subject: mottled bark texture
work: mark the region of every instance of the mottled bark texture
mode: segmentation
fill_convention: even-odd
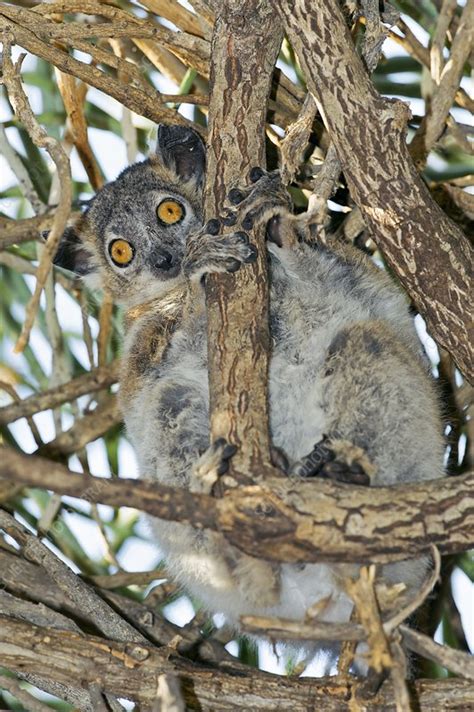
[[[473,341],[468,332],[468,321],[472,296],[472,251],[466,237],[434,202],[411,160],[406,142],[406,124],[409,114],[407,106],[400,101],[383,98],[376,91],[354,45],[338,4],[337,0],[269,0],[282,19],[285,29],[301,64],[309,89],[313,93],[335,146],[352,196],[360,208],[374,239],[381,248],[389,266],[398,276],[426,321],[431,334],[449,351],[464,374],[472,381],[474,377]]]
[[[385,562],[409,558],[428,551],[435,544],[443,554],[468,550],[474,544],[474,472],[460,477],[413,484],[402,488],[386,487],[369,488],[339,485],[324,481],[316,483],[287,478],[268,477],[263,485],[243,486],[228,490],[221,499],[148,482],[129,479],[107,479],[75,474],[62,465],[42,458],[26,456],[5,447],[2,453],[2,477],[17,483],[40,487],[88,501],[118,506],[132,506],[166,520],[187,523],[222,533],[231,544],[252,556],[276,562],[360,561]]]
[[[264,135],[267,104],[273,69],[281,43],[282,34],[269,3],[250,0],[227,0],[219,5],[213,36],[211,53],[207,183],[205,203],[206,216],[210,218],[221,213],[228,190],[246,178],[251,167],[265,164]],[[268,285],[264,234],[253,233],[252,237],[258,246],[259,256],[255,265],[247,266],[236,275],[211,276],[207,281],[208,337],[211,409],[211,438],[223,437],[240,447],[231,464],[245,472],[257,472],[269,450],[267,406],[267,378],[270,347],[268,324]]]
[[[359,683],[354,679],[326,678],[314,679],[277,676],[241,666],[233,674],[217,669],[213,670],[180,658],[168,647],[157,648],[139,643],[122,643],[93,636],[34,625],[0,615],[1,630],[0,655],[2,662],[9,670],[21,673],[25,671],[68,685],[86,688],[96,682],[104,692],[140,702],[147,710],[155,701],[158,675],[165,673],[178,674],[181,684],[181,692],[185,700],[187,709],[214,712],[244,710],[272,711],[276,709],[303,712],[322,709],[326,712],[342,712],[357,709],[375,710],[382,712],[395,710],[392,686],[386,682],[376,696],[361,701],[358,694]],[[474,686],[469,681],[448,679],[446,680],[418,681],[413,684],[418,703],[417,709],[428,712],[436,709],[469,710],[474,703]],[[358,698],[364,707],[355,706]]]

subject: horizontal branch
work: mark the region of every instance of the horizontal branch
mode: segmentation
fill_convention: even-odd
[[[118,359],[112,363],[100,367],[58,386],[36,394],[12,404],[0,408],[0,425],[4,425],[45,410],[50,409],[71,401],[83,395],[90,394],[116,383],[118,379],[120,365]]]
[[[246,673],[240,665],[238,674],[204,667],[174,656],[171,649],[164,647],[159,649],[139,643],[121,643],[97,637],[33,625],[5,616],[0,616],[2,635],[0,646],[0,665],[10,670],[20,672],[26,668],[31,673],[69,685],[86,688],[92,683],[98,683],[104,692],[149,705],[155,700],[157,675],[170,673],[178,676],[187,709],[214,712],[221,710],[257,710],[261,712],[277,709],[290,709],[294,712],[305,712],[309,709],[323,709],[327,712],[343,712],[352,709],[350,701],[356,695],[357,681],[348,679],[343,681],[336,677],[316,679],[280,677],[252,669]],[[474,702],[474,686],[468,681],[452,679],[438,680],[421,680],[412,684],[421,710],[441,709],[445,700],[449,699],[453,709],[468,709]],[[390,684],[385,683],[375,698],[364,701],[365,709],[380,712],[393,710],[393,691]]]
[[[47,212],[43,214],[30,218],[18,220],[2,217],[0,217],[0,250],[3,250],[15,244],[19,244],[27,241],[36,240],[40,237],[42,232],[51,229],[54,219],[54,212]],[[73,221],[79,217],[80,213],[76,212],[72,212],[69,217]]]
[[[393,487],[370,488],[341,485],[319,480],[303,481],[299,479],[269,476],[264,484],[230,489],[219,499],[148,481],[128,479],[106,479],[73,473],[62,465],[39,457],[27,456],[5,447],[2,452],[0,476],[6,479],[99,503],[133,507],[165,520],[192,524],[196,527],[221,532],[230,543],[249,554],[272,561],[287,562],[343,561],[362,562],[385,562],[410,558],[429,551],[432,545],[437,546],[441,553],[454,553],[474,547],[474,472],[458,477]]]

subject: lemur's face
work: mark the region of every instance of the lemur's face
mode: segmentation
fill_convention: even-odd
[[[107,288],[118,301],[129,304],[140,304],[168,290],[179,275],[187,236],[202,224],[201,187],[205,160],[204,147],[201,140],[193,131],[176,126],[171,127],[159,126],[157,154],[146,161],[129,167],[115,180],[99,191],[77,225],[67,231],[55,262],[86,276],[91,286]]]

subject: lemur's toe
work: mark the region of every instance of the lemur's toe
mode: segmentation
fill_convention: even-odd
[[[216,468],[216,471],[219,476],[224,474],[228,471],[230,460],[237,450],[236,446],[227,442],[224,438],[218,438],[211,447],[212,457],[219,461]]]
[[[237,222],[238,217],[236,212],[229,209],[227,209],[220,218],[220,220],[225,227],[230,227],[234,226]]]
[[[223,438],[217,438],[211,445],[200,457],[195,464],[192,471],[190,486],[191,491],[200,493],[209,494],[220,476],[228,472],[230,460],[237,450],[236,446],[229,443]]]
[[[256,262],[258,254],[258,250],[255,245],[249,244],[248,247],[248,255],[244,260],[244,262],[248,264]]]
[[[219,234],[221,223],[220,219],[216,218],[212,218],[206,223],[205,228],[205,232],[208,234],[215,236]]]
[[[336,481],[342,483],[363,486],[370,486],[370,478],[361,465],[357,463],[353,463],[349,465],[345,462],[336,460],[326,463],[318,474],[318,476]]]
[[[254,215],[250,212],[249,212],[242,221],[242,227],[247,230],[253,229],[252,228],[254,224]]]
[[[283,243],[280,232],[280,216],[275,214],[269,221],[267,225],[266,232],[266,237],[268,242],[272,242],[279,247],[283,247]]]
[[[328,445],[328,439],[325,434],[321,440],[315,444],[312,451],[291,466],[290,471],[290,476],[303,477],[307,478],[310,477],[319,476],[322,468],[325,464],[330,462],[335,459],[335,454]]]
[[[250,182],[254,183],[256,182],[265,175],[265,171],[259,166],[255,166],[250,170],[249,174],[249,178]]]
[[[232,188],[229,192],[227,197],[229,202],[234,205],[238,205],[240,203],[244,200],[246,196],[244,192],[243,191],[236,188]]]

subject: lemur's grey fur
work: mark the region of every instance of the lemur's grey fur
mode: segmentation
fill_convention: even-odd
[[[387,485],[439,477],[443,474],[443,436],[438,404],[404,296],[387,275],[354,247],[335,243],[308,245],[291,215],[280,207],[286,198],[274,175],[264,173],[250,188],[233,197],[243,202],[239,214],[267,220],[273,208],[280,220],[271,222],[269,249],[271,334],[273,342],[269,384],[271,432],[274,445],[285,452],[293,473],[338,476],[338,464],[354,469],[354,483],[370,478],[372,485]],[[203,291],[195,287],[206,271],[233,271],[256,255],[241,231],[215,236],[216,223],[202,229],[201,190],[205,149],[192,131],[178,127],[159,127],[157,153],[147,161],[131,167],[99,192],[78,225],[68,233],[62,250],[63,264],[89,273],[127,307],[149,303],[194,280],[193,307],[173,335],[161,364],[148,361],[145,342],[160,325],[153,309],[140,310],[125,336],[122,388],[125,424],[138,456],[141,475],[176,487],[209,488],[214,482],[209,463],[226,455],[220,445],[209,448],[206,324]],[[327,604],[320,616],[325,621],[347,621],[353,608],[340,582],[354,567],[317,564],[304,566],[285,564],[279,570],[225,547],[217,535],[194,531],[188,525],[153,520],[155,535],[168,561],[169,571],[212,612],[221,612],[235,625],[242,614],[260,614],[302,619],[310,605],[327,596]],[[386,577],[417,587],[427,566],[418,560],[384,567]],[[185,218],[174,226],[159,225],[155,208],[164,197],[177,198],[185,208]],[[135,247],[135,258],[127,268],[114,266],[107,251],[110,240],[121,236]],[[312,452],[329,460],[312,473],[307,470]],[[163,249],[169,257],[163,269]]]

